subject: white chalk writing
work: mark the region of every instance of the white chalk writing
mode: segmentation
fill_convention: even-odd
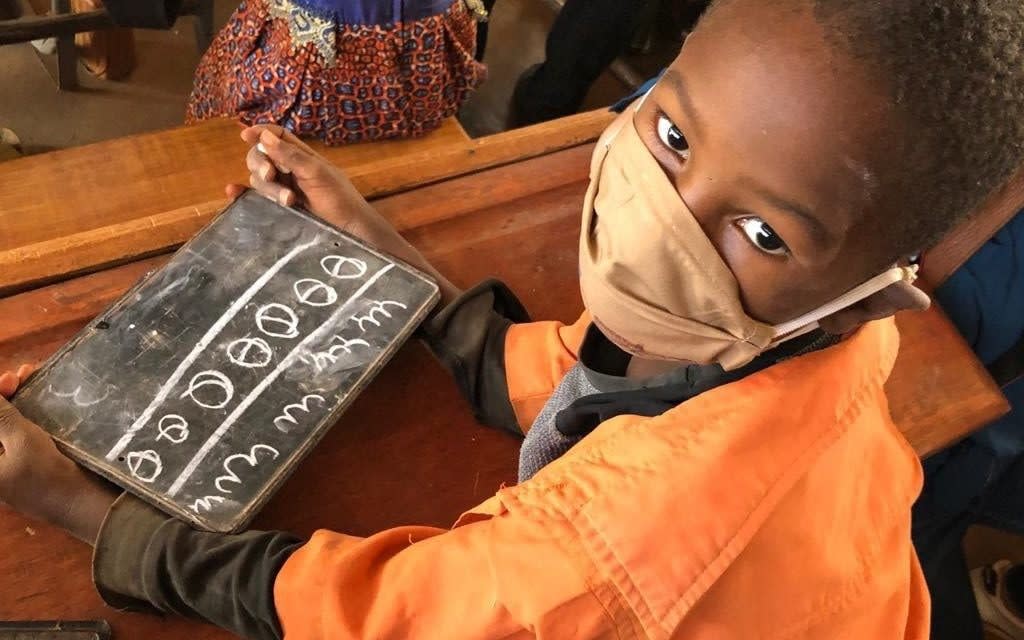
[[[271,303],[259,309],[256,314],[256,322],[261,332],[271,337],[288,338],[293,338],[299,335],[298,324],[298,319],[292,309],[280,303]]]
[[[286,405],[283,410],[281,415],[275,418],[273,422],[276,428],[285,433],[290,433],[290,428],[297,425],[297,420],[292,414],[293,411],[302,411],[308,414],[311,410],[310,405],[310,400],[318,400],[321,406],[326,402],[325,398],[317,394],[308,394],[302,398],[300,402]]]
[[[179,444],[185,441],[189,435],[188,423],[182,416],[175,414],[169,414],[162,417],[158,424],[158,429],[159,433],[156,439],[158,441],[164,439],[169,441],[174,444]]]
[[[339,319],[352,312],[352,308],[357,301],[386,274],[396,265],[388,263],[360,285],[358,289],[333,311],[329,317],[295,346],[264,379],[259,382],[248,395],[241,400],[204,443],[174,481],[166,494],[171,497],[176,495],[209,453],[244,413],[279,376],[299,358],[307,354],[311,344],[316,344],[330,332],[336,330]]]
[[[205,496],[205,497],[195,500],[190,508],[197,514],[202,511],[206,512],[210,511],[215,503],[221,503],[225,502],[225,498],[218,496]]]
[[[151,483],[159,476],[162,471],[162,461],[158,453],[153,450],[144,450],[146,451],[129,452],[126,457],[126,463],[132,476],[141,481],[147,483]]]
[[[316,368],[318,372],[322,371],[329,366],[336,364],[340,357],[340,353],[352,354],[352,347],[359,346],[369,348],[370,344],[362,339],[346,339],[340,336],[335,335],[331,340],[340,342],[331,346],[325,351],[316,352],[311,354],[312,363]],[[300,359],[308,364],[311,362],[306,356],[302,356]]]
[[[293,289],[299,301],[304,304],[317,307],[328,306],[336,302],[338,295],[335,289],[317,279],[308,278],[299,280],[293,285]]]
[[[181,398],[189,397],[199,406],[209,409],[220,409],[227,405],[232,399],[234,395],[233,383],[223,373],[213,370],[199,372],[191,379],[188,389],[181,394]],[[204,391],[201,398],[196,396],[196,392],[209,387],[215,387],[213,391]],[[219,394],[219,398],[211,397]]]
[[[355,279],[363,277],[367,271],[367,265],[364,261],[354,258],[337,255],[330,255],[325,257],[321,261],[321,265],[324,271],[330,276],[341,279]]]
[[[367,313],[361,316],[353,316],[352,321],[358,324],[361,331],[366,332],[365,324],[369,323],[377,327],[382,326],[379,317],[391,319],[394,316],[387,310],[387,306],[390,305],[404,309],[408,307],[404,304],[396,301],[388,300],[382,301],[372,301],[371,307]]]
[[[245,368],[258,368],[265,367],[271,360],[273,355],[272,350],[268,343],[261,338],[254,338],[246,337],[234,341],[227,346],[227,355],[232,362]]]
[[[57,391],[51,386],[48,387],[51,393],[57,397],[62,398],[70,398],[76,406],[84,408],[98,404],[107,398],[111,392],[110,385],[105,389],[105,393],[101,397],[87,399],[83,397],[82,389],[79,384],[73,391],[67,392]]]
[[[269,452],[271,459],[276,459],[279,455],[278,450],[268,445],[262,444],[256,444],[250,450],[249,454],[233,454],[225,459],[222,466],[226,473],[215,480],[214,484],[220,492],[230,494],[233,492],[229,489],[225,489],[222,485],[223,482],[230,482],[241,485],[242,481],[231,467],[232,462],[239,460],[245,461],[250,467],[255,468],[259,462],[257,455],[258,452],[263,451]]]
[[[246,290],[207,331],[188,354],[178,365],[146,408],[107,454],[107,460],[114,460],[128,445],[138,431],[145,427],[160,405],[164,402],[187,371],[199,356],[212,342],[224,328],[281,269],[298,255],[314,245],[317,241],[311,241],[294,248],[277,261]]]

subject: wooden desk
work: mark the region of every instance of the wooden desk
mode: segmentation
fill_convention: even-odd
[[[147,255],[164,252],[184,242],[225,206],[224,185],[249,179],[243,160],[246,149],[239,136],[240,126],[229,120],[215,120],[198,125],[121,139],[0,163],[0,279],[0,296]],[[558,126],[540,125],[471,141],[455,120],[449,120],[438,130],[422,138],[319,149],[329,158],[344,169],[366,197],[378,197],[457,175],[512,162],[593,140],[612,118],[607,111],[585,113],[561,121]]]
[[[398,524],[450,525],[460,512],[490,496],[502,482],[515,482],[517,439],[476,425],[451,382],[419,344],[410,344],[366,391],[259,516],[255,527],[288,529],[304,535],[321,526],[363,535]],[[581,308],[577,277],[576,241],[590,149],[585,145],[432,184],[376,200],[377,207],[400,226],[438,268],[464,287],[493,274],[505,280],[521,297],[536,318],[575,319]],[[894,417],[921,453],[928,453],[968,433],[1006,410],[1004,399],[939,310],[899,317],[905,341],[888,390]],[[223,632],[190,622],[116,613],[104,607],[94,593],[89,576],[89,550],[60,533],[5,511],[0,512],[0,538],[7,543],[0,557],[0,618],[107,618],[120,638],[226,638]],[[160,265],[167,257],[153,257],[0,300],[0,369],[47,356],[147,270]]]

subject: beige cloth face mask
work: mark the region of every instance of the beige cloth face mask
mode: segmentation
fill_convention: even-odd
[[[597,326],[620,347],[638,357],[705,364],[720,363],[727,371],[742,366],[767,349],[816,328],[818,320],[851,305],[901,280],[914,281],[917,267],[893,267],[817,309],[775,327],[752,319],[743,309],[738,282],[639,135],[632,116],[603,138],[592,158],[590,184],[584,205],[580,249],[580,274],[583,299]]]

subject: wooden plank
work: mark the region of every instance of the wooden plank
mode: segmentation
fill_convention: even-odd
[[[174,248],[192,235],[226,204],[222,186],[246,179],[243,158],[246,149],[237,135],[237,125],[221,120],[194,127],[144,135],[0,164],[0,183],[14,185],[0,195],[0,294],[6,294]],[[425,139],[321,149],[332,161],[346,169],[357,188],[371,198],[568,148],[596,139],[613,116],[602,110],[470,141],[454,121]],[[98,161],[105,153],[116,159],[108,166]],[[81,185],[70,193],[57,184]],[[125,185],[114,190],[112,184]]]
[[[129,137],[14,160],[0,165],[0,182],[6,186],[0,193],[0,252],[40,242],[222,199],[225,184],[248,179],[243,160],[247,149],[239,136],[240,125],[230,120],[220,119],[166,131]],[[424,138],[331,148],[325,152],[335,163],[349,170],[378,160],[465,142],[466,136],[458,123],[449,120],[438,130]]]
[[[998,386],[937,304],[925,312],[906,312],[896,315],[900,334],[900,351],[892,374],[886,386],[892,416],[898,427],[920,456],[926,457],[952,444],[1008,412],[1010,407]]]
[[[922,261],[921,276],[930,288],[939,286],[1018,212],[1024,209],[1024,167],[1004,186],[996,192],[980,207],[978,211],[949,234],[935,247],[927,252]]]
[[[192,206],[12,249],[0,254],[0,294],[8,294],[17,290],[45,284],[102,267],[140,258],[173,249],[187,240],[212,219],[228,203],[225,198]],[[434,185],[419,191],[412,202],[405,202],[400,208],[379,200],[378,208],[399,230],[462,214],[482,200],[498,205],[526,192],[546,189],[586,177],[586,160],[592,152],[588,146],[571,148],[566,155],[549,155],[509,166],[508,179],[498,188],[493,184],[473,180],[473,191],[464,199],[453,201],[444,197],[451,185]],[[560,163],[566,163],[575,170],[561,171]]]

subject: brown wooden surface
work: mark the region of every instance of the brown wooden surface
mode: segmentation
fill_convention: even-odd
[[[1004,187],[993,194],[973,215],[950,234],[935,247],[926,253],[922,262],[921,272],[922,278],[928,286],[937,287],[942,283],[1001,228],[1019,211],[1024,209],[1024,167]]]
[[[245,180],[244,145],[238,136],[239,126],[231,121],[217,120],[190,127],[121,139],[0,164],[0,251],[0,295],[171,249],[190,237],[224,206],[223,185]],[[422,139],[320,149],[327,157],[346,170],[357,187],[370,198],[390,194],[417,186],[573,146],[595,139],[613,116],[603,110],[470,141],[454,119]]]
[[[450,525],[460,512],[487,498],[503,482],[514,483],[518,442],[513,437],[476,425],[449,379],[418,344],[409,344],[364,393],[256,520],[256,527],[285,528],[304,535],[321,526],[361,535],[398,524]],[[573,320],[580,311],[576,248],[588,148],[582,147],[379,199],[377,206],[406,230],[406,234],[440,270],[464,287],[492,274],[503,278],[521,297],[535,318]],[[919,451],[929,452],[959,438],[1005,410],[1005,401],[938,309],[899,317],[904,344],[888,390],[893,415]],[[190,638],[200,640],[228,637],[220,631],[184,621],[117,613],[105,608],[94,594],[88,572],[89,550],[58,532],[0,510],[0,540],[7,542],[0,558],[0,618],[108,618],[118,638]],[[167,259],[158,256],[0,300],[0,369],[46,357],[149,269]]]

